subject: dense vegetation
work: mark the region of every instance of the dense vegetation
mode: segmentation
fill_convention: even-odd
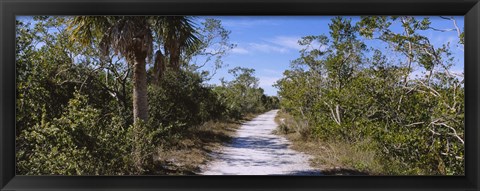
[[[16,58],[17,80],[16,127],[17,173],[28,175],[114,175],[137,174],[162,174],[161,153],[165,148],[175,148],[175,144],[186,137],[199,135],[191,135],[194,129],[229,120],[237,120],[248,114],[262,112],[278,107],[279,101],[276,97],[265,96],[252,69],[236,68],[231,70],[234,80],[215,86],[204,83],[222,66],[222,57],[236,45],[229,43],[229,32],[223,28],[219,20],[207,19],[198,26],[194,24],[194,17],[181,17],[111,16],[105,17],[85,16],[81,17],[36,17],[16,21]],[[191,60],[195,57],[202,57],[205,63],[196,63]],[[203,69],[205,65],[213,65],[214,71]]]
[[[179,16],[106,16],[52,17],[38,16],[18,19],[16,23],[16,147],[17,173],[28,175],[82,175],[185,174],[190,169],[170,168],[170,154],[181,150],[185,152],[207,152],[207,141],[225,141],[225,137],[215,133],[228,127],[228,123],[237,122],[246,116],[281,107],[279,132],[297,135],[308,147],[316,149],[317,155],[330,156],[350,168],[373,174],[402,175],[461,175],[465,174],[464,147],[464,87],[463,74],[451,70],[457,64],[450,44],[436,45],[425,35],[426,31],[442,32],[432,27],[429,18],[372,16],[353,21],[347,17],[334,17],[329,24],[329,34],[305,36],[298,42],[303,48],[298,59],[292,61],[291,66],[276,83],[279,97],[265,95],[254,69],[241,67],[230,68],[231,80],[222,79],[219,85],[207,84],[219,68],[225,67],[222,58],[236,46],[229,41],[230,32],[223,27],[219,19],[206,19],[198,23],[195,17]],[[463,45],[463,32],[451,17],[441,17],[452,22],[453,31],[457,31],[459,46]],[[183,153],[180,157],[191,159]],[[325,165],[329,161],[319,161]]]
[[[373,151],[375,163],[381,165],[381,169],[373,169],[372,165],[351,155],[350,160],[356,160],[351,167],[380,174],[424,175],[464,175],[464,96],[463,75],[450,71],[454,61],[449,43],[436,48],[426,36],[421,35],[418,31],[435,30],[430,25],[430,20],[404,16],[400,17],[391,17],[375,16],[373,17],[361,17],[358,22],[342,17],[333,18],[329,27],[329,35],[307,36],[298,42],[305,48],[300,53],[301,57],[291,63],[291,69],[284,72],[284,77],[277,82],[281,99],[281,108],[293,118],[281,125],[283,133],[296,132],[306,139],[321,140],[327,143],[342,143],[362,152]],[[376,49],[365,44],[369,40],[385,45],[385,49]],[[463,33],[451,19],[458,32],[458,41],[463,45]],[[423,71],[421,75],[414,77],[414,70]],[[402,30],[392,30],[398,26]]]

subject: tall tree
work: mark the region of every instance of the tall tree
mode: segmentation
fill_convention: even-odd
[[[335,122],[340,125],[342,124],[344,113],[344,97],[342,95],[347,84],[350,83],[355,71],[357,70],[362,63],[362,54],[366,49],[366,45],[361,41],[357,39],[358,27],[351,24],[351,19],[347,19],[343,17],[335,17],[329,25],[330,33],[332,40],[332,44],[331,48],[335,51],[328,55],[325,61],[325,67],[330,78],[332,79],[335,91],[336,103],[330,104],[325,103],[330,109],[332,114],[335,113],[332,117]]]
[[[179,70],[182,64],[181,57],[182,53],[193,52],[199,44],[200,42],[191,17],[183,16],[165,16],[161,17],[154,17],[152,20],[152,29],[155,33],[159,44],[159,49],[155,53],[155,57],[153,77],[154,84],[157,84],[164,71],[168,68],[177,71]]]
[[[357,27],[351,24],[351,19],[347,19],[343,17],[335,17],[329,25],[330,31],[330,35],[332,39],[332,45],[331,49],[336,50],[332,54],[328,55],[325,63],[326,68],[328,72],[329,76],[337,81],[336,87],[340,92],[343,86],[347,83],[352,76],[354,72],[358,67],[361,63],[362,55],[362,51],[366,50],[366,47],[364,43],[357,39],[356,35],[358,31]]]
[[[133,137],[135,141],[133,152],[135,166],[138,172],[142,172],[145,163],[143,159],[142,148],[141,144],[139,144],[144,137],[139,122],[148,120],[147,76],[146,69],[146,64],[147,58],[151,60],[153,45],[153,38],[151,28],[148,22],[148,17],[140,16],[115,16],[111,17],[83,16],[72,18],[69,27],[72,33],[71,36],[72,40],[78,41],[85,45],[88,45],[96,41],[100,46],[104,55],[109,55],[112,49],[116,55],[123,56],[133,69],[133,104],[134,132]]]
[[[152,55],[153,41],[152,31],[148,22],[148,17],[138,16],[116,16],[110,17],[98,16],[79,16],[72,19],[68,28],[72,31],[71,39],[79,42],[85,45],[89,45],[95,41],[99,42],[101,48],[105,55],[109,54],[110,50],[113,50],[115,54],[124,57],[129,64],[133,69],[133,111],[134,121],[137,122],[140,120],[146,121],[148,117],[147,79],[146,66],[147,58],[150,59]]]

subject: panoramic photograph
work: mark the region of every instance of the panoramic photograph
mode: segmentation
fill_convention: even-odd
[[[464,16],[16,16],[16,175],[107,175],[111,176],[134,175],[275,175],[298,176],[461,176],[465,175]]]

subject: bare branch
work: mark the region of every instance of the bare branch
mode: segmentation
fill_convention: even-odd
[[[424,124],[426,122],[417,122],[413,123],[406,125],[404,126],[408,127],[421,124]]]

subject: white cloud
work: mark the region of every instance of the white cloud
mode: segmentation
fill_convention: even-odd
[[[259,77],[259,87],[260,87],[265,90],[265,94],[270,95],[277,95],[277,93],[278,89],[272,86],[275,82],[279,80],[282,77],[261,76],[263,77]]]
[[[271,77],[261,76],[263,77],[259,77],[259,86],[265,89],[267,87],[272,87],[273,84],[281,78],[282,77]]]
[[[283,73],[281,71],[270,69],[263,69],[263,72],[270,74],[276,75],[280,75]]]
[[[236,47],[232,49],[231,52],[235,54],[248,54],[249,52],[247,49],[239,47]]]
[[[277,36],[272,39],[267,40],[267,41],[282,47],[285,48],[297,50],[301,50],[303,48],[302,46],[298,44],[298,42],[300,39],[300,37],[292,36]]]
[[[302,50],[303,49],[307,47],[305,46],[303,46],[298,43],[298,42],[301,38],[302,37],[292,36],[277,36],[273,38],[265,41],[267,41],[284,48],[293,50],[298,51]],[[325,46],[320,46],[320,43],[316,41],[312,42],[310,47],[308,47],[308,50],[317,49],[321,49],[319,50],[324,51],[328,48]]]
[[[433,38],[434,43],[439,44],[445,44],[450,43],[451,46],[457,44],[459,41],[458,37],[455,35],[449,35],[443,34],[441,35],[437,35]]]
[[[275,52],[284,53],[288,51],[286,48],[281,47],[268,44],[264,43],[249,43],[248,45],[251,49],[259,51],[268,53]]]
[[[270,26],[274,25],[278,25],[278,23],[274,22],[270,21],[272,20],[262,19],[255,19],[246,17],[244,18],[239,18],[233,19],[229,18],[222,20],[222,25],[227,27],[228,28],[249,28],[261,25],[261,26],[270,25]]]
[[[300,50],[307,47],[298,44],[300,37],[294,36],[278,36],[271,38],[267,39],[263,39],[264,42],[260,42],[241,43],[237,43],[237,47],[232,50],[232,53],[241,54],[245,54],[257,52],[270,53],[286,53],[292,51],[298,52]],[[317,42],[312,42],[310,49],[317,48],[321,48],[319,49],[323,51],[328,47],[322,46]]]
[[[237,43],[237,46],[231,50],[231,53],[236,54],[249,54],[257,52],[268,53],[285,53],[289,50],[288,49],[283,47],[278,46],[267,43]]]
[[[447,37],[446,41],[450,43],[452,46],[452,44],[456,44],[459,40],[458,37],[454,36],[451,36]]]

